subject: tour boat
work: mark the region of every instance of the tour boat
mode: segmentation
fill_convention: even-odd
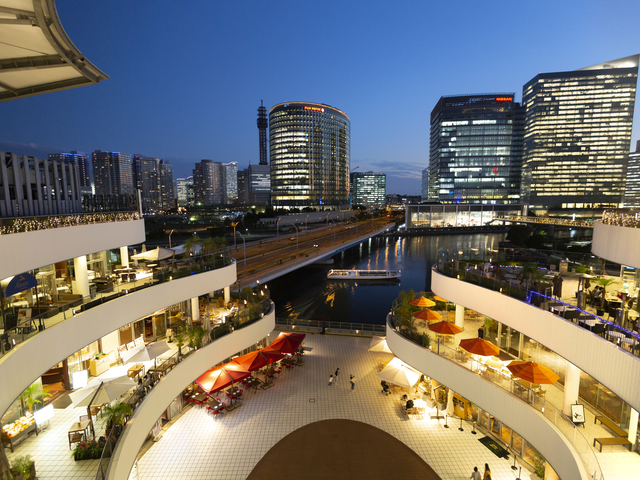
[[[384,280],[400,278],[402,272],[391,270],[357,270],[353,269],[351,270],[331,269],[327,275],[327,279],[352,280]]]

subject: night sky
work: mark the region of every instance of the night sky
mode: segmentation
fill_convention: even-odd
[[[267,108],[284,101],[305,101],[329,104],[347,113],[351,120],[351,168],[387,173],[387,193],[420,194],[421,170],[427,166],[429,154],[429,115],[441,95],[514,91],[519,102],[524,84],[539,73],[573,70],[640,52],[640,1],[630,1],[444,2],[418,1],[246,1],[242,2],[113,0],[106,2],[67,0],[57,3],[59,17],[71,40],[88,59],[111,78],[99,84],[0,104],[0,150],[45,157],[49,153],[76,150],[88,152],[98,149],[161,157],[173,163],[175,178],[190,175],[195,162],[205,158],[223,162],[237,161],[239,168],[258,161],[257,109],[262,98]],[[640,136],[639,115],[636,107],[631,150]]]

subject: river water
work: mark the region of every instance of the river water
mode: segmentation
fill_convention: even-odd
[[[504,240],[505,234],[478,234],[474,235],[457,235],[401,237],[377,237],[335,256],[333,265],[313,265],[300,269],[267,283],[276,308],[276,317],[281,318],[292,318],[340,322],[383,324],[394,300],[401,290],[431,291],[431,266],[436,263],[437,253],[440,249],[462,250],[466,252],[489,249],[497,249],[499,242]],[[344,269],[348,268],[378,270],[401,270],[401,280],[396,282],[372,281],[366,283],[353,281],[327,280],[327,272],[332,268]]]

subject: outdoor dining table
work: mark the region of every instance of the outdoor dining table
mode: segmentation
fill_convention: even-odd
[[[283,359],[279,362],[283,365],[289,365],[287,366],[292,367],[294,366],[296,362],[291,358],[287,358]]]
[[[233,405],[233,400],[238,400],[240,397],[242,393],[240,389],[236,388],[231,389],[231,388],[225,391],[225,392],[227,396],[230,400]]]
[[[143,364],[136,364],[129,368],[127,373],[129,377],[130,378],[134,379],[138,379],[140,376],[144,375],[144,370],[145,368]]]
[[[255,389],[256,390],[264,383],[259,380],[259,379],[252,377],[249,378],[244,381],[246,385]]]
[[[197,402],[205,402],[209,398],[206,394],[202,393],[198,393],[196,394],[191,396],[192,399]]]
[[[69,445],[70,445],[76,441],[73,437],[76,436],[73,434],[82,434],[83,436],[82,441],[86,441],[88,438],[88,430],[91,424],[91,420],[82,420],[84,421],[74,422],[68,431]]]

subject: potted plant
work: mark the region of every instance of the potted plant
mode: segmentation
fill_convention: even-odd
[[[11,472],[14,476],[14,480],[32,480],[36,478],[36,474],[35,463],[30,455],[23,455],[15,458],[11,465]]]
[[[78,442],[75,446],[72,452],[72,458],[76,461],[95,459],[100,459],[103,451],[107,441],[102,439],[98,441],[94,440],[87,442]]]
[[[176,344],[178,348],[178,357],[182,356],[181,349],[183,345],[184,347],[185,341],[185,337],[184,333],[180,327],[178,327],[174,335],[173,339]]]
[[[47,392],[39,381],[36,381],[28,387],[22,393],[19,398],[28,408],[30,413],[33,413],[33,408],[36,403],[42,403],[42,397],[47,397],[52,395]]]
[[[431,392],[427,392],[425,402],[428,408],[434,408],[436,405],[436,403],[434,399],[431,394]]]
[[[603,292],[601,296],[600,295],[601,300],[601,304],[600,308],[603,309],[604,307],[605,298],[606,292],[606,288],[613,283],[615,283],[616,280],[612,278],[595,278],[597,279],[593,279],[593,282],[599,285],[603,288]]]
[[[532,458],[534,468],[534,472],[537,477],[542,480],[545,478],[546,462],[544,458],[537,452],[535,452]]]
[[[438,410],[443,411],[447,410],[446,409],[446,392],[444,388],[441,388],[437,390],[437,404]]]
[[[123,402],[119,401],[112,405],[106,405],[101,409],[100,418],[106,419],[106,429],[107,437],[112,428],[113,428],[123,424],[125,415],[132,415],[133,413],[131,407]]]

